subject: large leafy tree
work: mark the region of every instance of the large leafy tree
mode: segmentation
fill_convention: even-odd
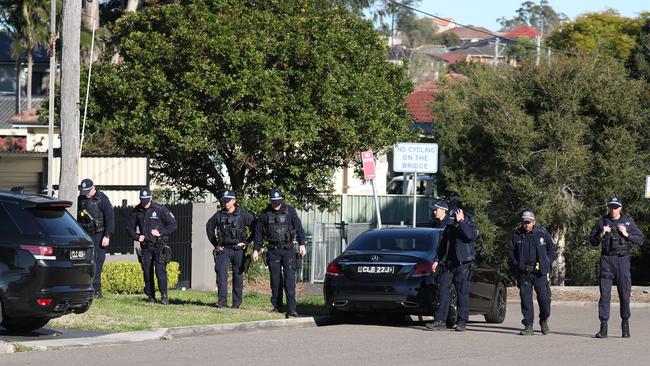
[[[626,198],[626,206],[640,223],[647,222],[649,210],[643,199],[643,179],[650,169],[650,148],[649,107],[641,101],[642,82],[629,79],[623,65],[611,59],[570,58],[555,60],[551,65],[526,63],[521,68],[495,69],[484,67],[473,68],[468,82],[461,83],[438,96],[435,106],[436,125],[434,132],[446,161],[443,172],[443,192],[461,197],[463,204],[477,212],[476,220],[481,226],[480,240],[483,247],[503,264],[510,232],[517,226],[519,214],[528,208],[536,212],[539,224],[548,227],[562,250],[553,274],[553,283],[587,283],[593,279],[593,264],[598,253],[589,249],[586,239],[594,220],[604,212],[607,197],[615,195]]]
[[[152,158],[155,178],[176,186],[186,196],[202,189],[217,193],[227,187],[253,195],[266,193],[272,186],[279,186],[305,203],[326,203],[320,193],[331,191],[334,169],[349,164],[360,150],[371,149],[379,151],[409,135],[410,120],[403,100],[412,88],[404,68],[385,62],[386,48],[370,23],[342,8],[334,8],[321,1],[287,0],[260,1],[222,0],[197,0],[184,5],[171,4],[148,8],[121,18],[113,33],[123,59],[121,65],[104,65],[96,69],[91,92],[91,131],[109,133],[128,151],[149,154]]]
[[[552,47],[564,50],[586,54],[595,54],[627,60],[635,46],[636,38],[644,22],[640,17],[636,19],[620,16],[617,11],[610,9],[602,12],[588,13],[578,17],[575,21],[567,23],[551,34],[547,40],[547,44]]]
[[[628,66],[635,77],[639,78],[643,78],[650,83],[650,12],[642,14],[642,16],[645,21],[638,34],[634,48],[633,48],[628,62]]]

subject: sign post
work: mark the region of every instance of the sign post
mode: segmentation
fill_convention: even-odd
[[[650,176],[649,174],[646,178],[645,194],[645,198],[650,198]]]
[[[438,145],[434,143],[399,143],[394,147],[393,154],[393,170],[396,172],[413,173],[413,227],[416,227],[416,209],[417,187],[417,173],[436,173],[438,166]],[[406,173],[404,183],[408,184]]]
[[[381,230],[382,224],[381,219],[381,215],[375,183],[375,166],[374,155],[372,151],[365,151],[361,153],[364,176],[364,180],[370,180],[372,187],[375,205],[377,218],[377,228]]]

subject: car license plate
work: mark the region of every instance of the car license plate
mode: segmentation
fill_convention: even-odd
[[[394,273],[394,267],[392,266],[358,266],[357,268],[357,272],[359,273],[380,274],[390,274]]]
[[[80,260],[85,259],[86,255],[86,251],[84,250],[71,250],[70,253],[70,259],[73,260]]]

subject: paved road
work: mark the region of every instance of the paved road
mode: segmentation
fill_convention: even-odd
[[[472,317],[467,332],[426,332],[420,322],[388,323],[381,324],[367,320],[360,320],[357,324],[335,325],[304,329],[288,329],[259,332],[242,332],[223,335],[185,338],[143,343],[0,355],[0,364],[4,366],[33,364],[62,365],[175,365],[255,364],[264,365],[385,365],[398,364],[421,365],[545,365],[650,365],[650,308],[634,308],[631,324],[632,339],[620,339],[618,309],[614,308],[616,317],[610,322],[611,338],[603,340],[591,338],[598,326],[595,306],[554,305],[550,324],[552,333],[545,337],[538,333],[532,337],[518,336],[520,315],[517,303],[509,303],[509,316],[504,324],[495,325],[482,322],[482,317]]]

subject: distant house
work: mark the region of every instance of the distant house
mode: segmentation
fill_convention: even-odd
[[[498,33],[491,31],[486,28],[482,27],[454,27],[442,33],[455,34],[459,39],[465,43],[470,43],[475,42],[489,38],[493,38],[500,35]]]
[[[413,121],[415,127],[419,128],[426,134],[430,134],[432,130],[432,126],[434,122],[432,111],[432,105],[437,95],[446,83],[452,83],[468,79],[465,75],[454,73],[448,73],[442,76],[444,82],[433,80],[417,85],[411,93],[407,96],[406,101],[407,109]]]
[[[11,94],[15,96],[16,90],[16,60],[12,57],[11,50],[11,45],[13,40],[8,32],[4,31],[0,31],[0,94]],[[33,54],[32,91],[32,96],[42,96],[47,93],[49,78],[49,56],[46,49],[38,48]],[[24,97],[26,90],[26,55],[21,66],[21,92]]]
[[[435,30],[435,33],[441,33],[449,30],[456,27],[456,26],[453,22],[453,18],[432,18],[432,22],[434,26]]]
[[[541,33],[534,27],[525,24],[517,27],[507,33],[503,34],[503,37],[511,39],[523,38],[534,39],[541,36]]]

